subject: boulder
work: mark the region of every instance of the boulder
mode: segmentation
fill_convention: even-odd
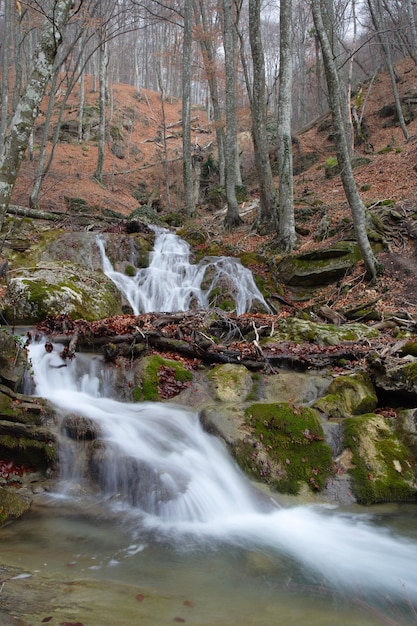
[[[370,413],[361,416],[346,418],[343,423],[344,427],[345,444],[352,452],[351,462],[352,466],[349,470],[353,480],[352,485],[353,491],[359,503],[366,504],[389,501],[414,501],[417,494],[417,473],[416,460],[402,439],[396,423],[378,414]]]
[[[295,318],[291,317],[277,320],[276,328],[273,334],[262,340],[262,346],[268,346],[278,342],[291,341],[298,343],[312,342],[324,345],[337,345],[347,341],[357,341],[363,338],[371,338],[378,337],[379,331],[366,325],[358,322],[354,323],[348,323],[338,326],[332,324],[318,323],[307,319]]]
[[[17,519],[29,510],[32,502],[14,491],[0,487],[0,526],[9,521]]]
[[[378,357],[374,358],[370,360],[370,367],[376,389],[382,395],[388,393],[390,397],[391,401],[395,398],[396,403],[403,403],[409,406],[413,404],[417,406],[417,358],[410,356],[385,362]]]
[[[27,366],[27,356],[20,337],[15,336],[6,330],[0,330],[0,382],[16,391],[21,387]]]
[[[122,314],[122,298],[114,284],[104,276],[103,272],[94,272],[74,263],[52,262],[47,264],[25,269],[14,273],[7,286],[4,301],[3,314],[9,323],[22,325],[27,324],[35,324],[50,316],[65,314],[74,319],[82,318],[89,321]]]
[[[295,254],[287,256],[279,263],[278,268],[280,278],[286,285],[297,287],[314,287],[331,283],[345,276],[347,272],[351,271],[361,258],[361,255],[357,243],[342,241],[330,248],[320,249],[300,254]]]
[[[245,400],[251,391],[253,385],[252,376],[245,366],[233,364],[226,364],[216,366],[209,372],[208,377],[213,395],[216,399],[226,403],[237,402],[241,402]]]
[[[332,381],[327,390],[327,394],[316,401],[313,406],[324,414],[329,418],[345,418],[354,415],[358,415],[374,411],[378,402],[375,390],[369,377],[365,372],[360,372],[350,375],[343,375],[339,376]]]

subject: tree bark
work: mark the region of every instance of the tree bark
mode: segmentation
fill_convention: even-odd
[[[236,134],[237,130],[236,117],[235,51],[233,29],[234,30],[232,0],[223,0],[223,16],[224,20],[223,27],[226,81],[226,143],[225,147],[227,211],[224,223],[226,229],[231,230],[242,222],[239,214],[236,193],[236,169],[237,153]]]
[[[314,22],[321,48],[329,94],[329,102],[332,114],[334,133],[334,138],[344,191],[351,210],[356,237],[366,268],[371,280],[375,281],[380,268],[373,253],[366,230],[366,210],[357,188],[352,169],[345,122],[343,115],[342,97],[337,69],[334,60],[332,51],[323,22],[321,0],[311,0],[311,4]]]
[[[405,140],[408,141],[410,137],[404,118],[402,110],[400,98],[397,87],[397,83],[394,69],[392,61],[391,46],[386,34],[386,26],[382,6],[380,0],[376,0],[376,6],[374,6],[372,0],[368,0],[368,6],[372,19],[375,28],[384,53],[391,82],[394,98],[396,110],[400,126],[402,130]]]
[[[30,135],[39,112],[39,108],[52,72],[55,59],[63,38],[63,31],[70,17],[70,11],[73,5],[73,0],[55,0],[52,15],[46,18],[40,40],[34,55],[34,69],[19,101],[10,124],[10,129],[5,137],[2,152],[0,156],[0,229],[1,229],[17,176],[28,145]]]
[[[292,0],[281,0],[280,9],[280,66],[278,112],[278,161],[279,183],[279,234],[280,244],[284,251],[291,252],[294,246],[296,239],[293,194],[293,172],[291,126],[292,110]]]
[[[266,229],[270,232],[278,230],[277,207],[276,196],[269,156],[268,144],[266,128],[266,105],[265,96],[266,92],[265,79],[265,67],[264,54],[261,33],[261,0],[249,0],[249,35],[253,68],[253,82],[250,100],[252,119],[252,133],[255,157],[255,163],[259,185],[260,203],[258,222],[260,229]],[[248,84],[248,91],[250,94],[250,85]]]
[[[192,18],[193,12],[191,0],[185,0],[184,5],[184,24],[183,47],[182,78],[183,95],[182,100],[183,141],[183,179],[185,195],[185,203],[186,213],[188,217],[193,217],[195,213],[193,178],[192,156],[191,145],[191,72],[192,50]]]

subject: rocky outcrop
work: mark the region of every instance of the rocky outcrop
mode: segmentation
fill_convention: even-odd
[[[4,384],[0,384],[0,462],[2,469],[0,476],[0,524],[20,516],[29,509],[33,490],[41,489],[41,483],[53,471],[57,464],[57,449],[54,428],[54,415],[47,403],[41,399],[22,394],[14,390],[21,387],[24,374],[28,367],[26,352],[19,339],[2,330],[0,334],[1,351],[0,366],[0,379]],[[28,475],[30,480],[24,480]]]
[[[278,267],[279,275],[282,281],[286,284],[292,287],[314,287],[330,283],[341,278],[354,267],[361,257],[359,249],[356,243],[350,242],[340,242],[331,248],[314,250],[309,252],[287,256],[280,263]]]

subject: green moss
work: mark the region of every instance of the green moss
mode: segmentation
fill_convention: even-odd
[[[135,276],[136,270],[134,266],[130,265],[126,265],[125,270],[125,275],[131,277]]]
[[[410,501],[415,499],[416,493],[415,483],[416,479],[409,452],[390,423],[381,416],[374,414],[368,414],[358,417],[344,419],[344,431],[345,443],[351,450],[353,455],[352,460],[354,466],[350,471],[353,481],[352,489],[359,503],[366,504],[388,501]]]
[[[14,459],[28,466],[35,467],[42,467],[47,466],[53,463],[57,460],[58,456],[57,448],[54,442],[50,441],[42,441],[28,437],[21,436],[19,437],[14,437],[10,435],[3,435],[1,439],[1,448],[9,451],[13,451]]]
[[[144,359],[145,363],[142,379],[142,387],[135,387],[133,394],[135,401],[159,401],[158,387],[159,383],[158,373],[162,367],[170,367],[174,372],[174,377],[176,381],[181,382],[191,381],[193,377],[191,372],[184,367],[180,362],[164,358],[158,355],[153,355]]]
[[[325,443],[323,431],[317,414],[313,409],[301,406],[297,407],[288,403],[278,404],[253,404],[245,410],[245,421],[253,432],[254,442],[242,442],[236,453],[239,463],[256,478],[260,477],[279,491],[292,494],[298,494],[302,482],[306,483],[313,491],[322,489],[333,470],[332,454],[329,446]]]

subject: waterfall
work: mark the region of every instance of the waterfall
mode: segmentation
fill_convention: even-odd
[[[416,615],[412,602],[417,602],[417,541],[398,536],[378,526],[370,516],[339,511],[335,508],[315,505],[281,508],[273,499],[258,491],[235,464],[222,442],[203,431],[196,413],[169,403],[123,403],[115,398],[111,378],[100,356],[77,354],[73,360],[63,363],[57,346],[47,352],[42,341],[29,345],[35,394],[46,398],[55,405],[62,439],[59,461],[65,485],[77,484],[79,496],[85,491],[122,519],[132,524],[135,532],[144,533],[180,550],[194,546],[225,546],[264,553],[282,569],[288,561],[297,564],[305,579],[341,593],[351,592],[382,607],[387,595]],[[186,242],[165,230],[157,230],[154,250],[148,269],[138,269],[132,278],[115,271],[107,257],[103,239],[98,239],[104,270],[126,297],[135,312],[186,310],[193,306],[208,307],[213,289],[221,283],[227,283],[234,298],[237,313],[243,313],[256,301],[267,307],[250,274],[239,262],[225,257],[207,258],[195,265],[190,263],[190,249]],[[86,441],[66,436],[77,423],[84,423],[90,434]],[[67,498],[76,498],[72,489],[67,489]]]
[[[109,382],[103,379],[100,357],[85,359],[78,356],[63,368],[58,346],[49,354],[41,342],[29,346],[37,394],[47,398],[55,405],[64,425],[67,415],[75,415],[95,423],[98,437],[92,446],[94,454],[86,465],[92,469],[105,501],[125,516],[132,516],[138,526],[167,539],[173,545],[208,542],[210,546],[217,542],[263,552],[279,562],[282,554],[300,563],[320,583],[332,588],[383,595],[387,593],[403,599],[417,600],[417,546],[415,542],[397,537],[373,524],[364,515],[342,514],[328,508],[300,506],[291,508],[279,508],[271,501],[259,495],[230,458],[225,447],[216,439],[203,431],[196,414],[174,405],[159,403],[123,403],[103,395]],[[65,478],[70,481],[72,468],[70,463]],[[80,482],[79,468],[75,477]]]
[[[190,263],[191,251],[189,245],[179,237],[165,229],[155,227],[156,238],[153,251],[150,256],[150,262],[147,268],[137,269],[132,277],[115,271],[105,252],[105,242],[101,236],[96,239],[100,250],[105,275],[113,281],[130,305],[135,314],[159,311],[167,312],[184,311],[194,308],[208,308],[212,297],[216,289],[227,287],[227,295],[234,300],[236,314],[240,315],[249,310],[256,301],[266,311],[271,310],[256,286],[251,272],[241,264],[240,260],[229,257],[206,257],[197,264]]]

